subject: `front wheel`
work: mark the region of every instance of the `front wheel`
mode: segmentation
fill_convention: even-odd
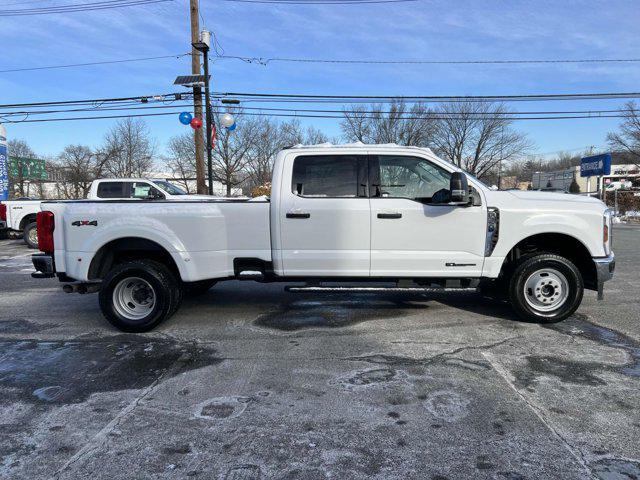
[[[553,254],[539,254],[534,256],[523,259],[513,272],[509,288],[509,296],[510,302],[517,314],[525,320],[541,323],[554,323],[565,319],[575,312],[582,300],[584,289],[583,280],[579,271],[573,263],[564,257]]]
[[[23,238],[25,242],[30,248],[37,249],[38,247],[37,224],[36,222],[30,222],[24,229],[23,234]]]
[[[117,328],[126,332],[144,332],[149,331],[173,314],[177,309],[182,298],[180,286],[174,275],[167,267],[160,263],[148,260],[141,260],[123,263],[116,266],[108,273],[103,281],[99,295],[99,301],[101,310],[106,319]]]

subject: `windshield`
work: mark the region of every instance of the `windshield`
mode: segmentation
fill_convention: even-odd
[[[171,195],[185,195],[187,194],[183,190],[176,186],[166,181],[155,181],[152,183],[154,183],[162,189]]]

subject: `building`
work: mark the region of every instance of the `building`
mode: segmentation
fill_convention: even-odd
[[[599,194],[603,191],[620,190],[635,190],[640,191],[640,166],[633,164],[611,165],[611,174],[600,178],[594,177],[589,178],[580,176],[580,166],[576,166],[563,170],[548,172],[534,172],[532,179],[532,188],[535,190],[549,190],[568,191],[573,180],[575,179],[580,189],[580,193],[586,193]]]

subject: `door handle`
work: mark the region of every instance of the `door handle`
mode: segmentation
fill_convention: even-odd
[[[310,213],[299,213],[290,212],[286,213],[286,218],[299,219],[306,219],[310,218]]]
[[[384,219],[398,219],[402,217],[402,214],[398,212],[394,213],[379,213],[377,214],[377,218]]]

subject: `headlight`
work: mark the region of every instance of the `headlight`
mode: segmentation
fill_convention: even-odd
[[[487,210],[487,226],[486,235],[485,252],[485,256],[490,256],[492,253],[498,241],[499,233],[499,210],[494,207],[489,207]]]

